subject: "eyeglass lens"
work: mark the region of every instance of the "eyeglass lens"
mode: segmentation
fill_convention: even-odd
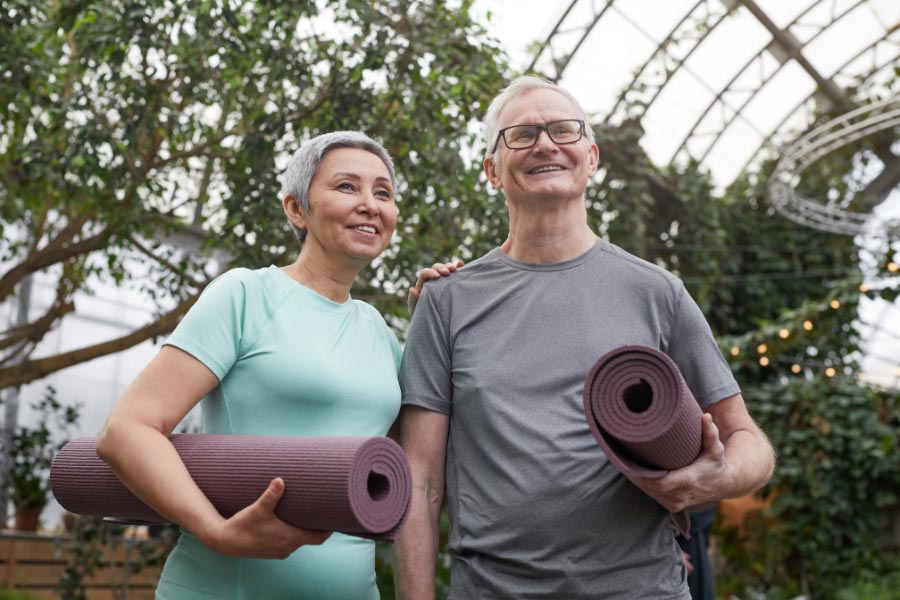
[[[505,128],[503,135],[507,146],[512,149],[532,147],[536,142],[541,130],[545,130],[553,142],[559,144],[564,144],[576,142],[581,138],[582,133],[581,120],[561,120],[542,125],[518,125]]]

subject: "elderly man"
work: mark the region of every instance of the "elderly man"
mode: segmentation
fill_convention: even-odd
[[[450,599],[690,599],[670,512],[756,490],[770,478],[774,463],[772,447],[747,412],[738,387],[700,310],[677,278],[601,239],[587,225],[584,191],[598,164],[599,152],[582,108],[569,92],[544,80],[528,77],[516,80],[492,102],[486,117],[487,150],[483,169],[492,186],[504,193],[510,216],[509,234],[504,244],[450,276],[427,284],[411,326],[401,369],[401,439],[413,470],[414,496],[410,517],[395,551],[398,597],[410,600],[431,599],[439,534],[439,519],[445,487],[451,526],[448,547],[453,558]],[[605,352],[630,343],[656,347],[673,357],[703,409],[703,451],[693,464],[655,480],[625,477],[610,464],[591,434],[582,409],[583,380],[594,362]]]

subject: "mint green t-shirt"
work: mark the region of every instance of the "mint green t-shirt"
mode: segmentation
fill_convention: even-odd
[[[350,299],[338,304],[297,283],[275,266],[257,270],[234,269],[212,282],[166,342],[196,357],[216,375],[221,383],[200,402],[204,433],[294,436],[384,436],[400,409],[400,392],[397,376],[401,355],[400,345],[380,314],[366,303]],[[162,600],[207,598],[252,599],[313,598],[319,600],[378,599],[374,570],[374,542],[336,533],[320,546],[303,546],[285,560],[245,559],[224,556],[207,549],[191,534],[184,532],[166,563],[156,594]]]

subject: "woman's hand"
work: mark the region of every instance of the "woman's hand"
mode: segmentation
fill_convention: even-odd
[[[459,260],[454,262],[440,263],[436,263],[430,268],[423,268],[418,274],[415,286],[410,289],[407,301],[407,304],[410,314],[414,312],[416,304],[420,296],[423,287],[426,281],[439,278],[448,275],[464,265],[463,261]]]
[[[275,516],[275,508],[285,489],[285,483],[280,477],[272,480],[267,488],[255,502],[227,519],[223,519],[210,533],[198,535],[203,543],[217,552],[227,555],[249,558],[284,559],[301,546],[322,544],[332,532],[315,531],[292,526]]]

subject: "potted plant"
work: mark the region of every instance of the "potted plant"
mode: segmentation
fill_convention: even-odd
[[[11,450],[11,463],[7,478],[9,489],[9,496],[15,507],[15,528],[21,530],[36,531],[39,516],[47,502],[50,490],[49,479],[49,471],[53,458],[58,450],[67,440],[54,442],[54,434],[64,438],[70,428],[77,423],[79,416],[79,406],[63,406],[56,398],[56,389],[49,385],[43,399],[31,405],[39,415],[36,427],[19,426],[12,439]]]

